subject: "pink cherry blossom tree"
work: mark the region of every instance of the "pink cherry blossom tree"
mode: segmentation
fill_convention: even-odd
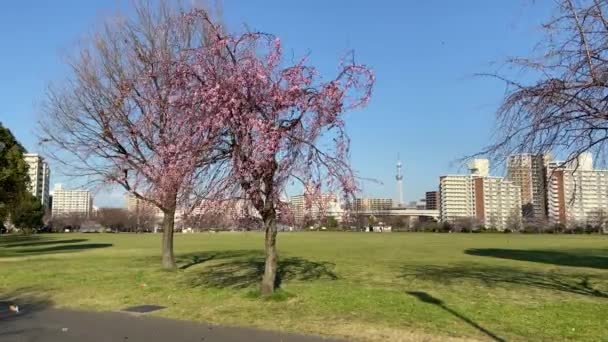
[[[256,32],[247,32],[243,34],[227,34],[211,22],[204,11],[192,11],[184,17],[193,22],[205,20],[213,33],[207,47],[190,51],[188,61],[185,82],[191,85],[195,93],[212,94],[210,105],[218,102],[231,155],[229,168],[230,178],[237,187],[238,196],[250,202],[263,222],[265,231],[265,267],[261,288],[263,296],[274,292],[277,271],[276,224],[280,214],[287,211],[279,197],[291,183],[300,182],[306,186],[310,195],[324,191],[342,190],[345,194],[354,193],[356,186],[354,174],[349,164],[349,140],[345,131],[345,112],[366,104],[370,97],[374,80],[373,74],[367,67],[355,63],[352,54],[340,64],[337,77],[323,82],[318,71],[304,58],[292,64],[284,62],[280,40],[273,35]]]
[[[134,19],[121,18],[105,25],[102,30],[92,36],[76,57],[69,62],[70,78],[61,85],[50,88],[43,117],[41,121],[42,139],[50,155],[65,165],[69,173],[107,183],[119,185],[138,198],[153,204],[163,211],[162,264],[164,268],[175,268],[173,245],[174,220],[177,207],[186,211],[203,198],[211,197],[222,189],[223,172],[227,169],[221,165],[228,161],[228,145],[224,144],[225,127],[217,116],[223,109],[214,94],[199,92],[198,84],[206,82],[205,75],[196,75],[198,79],[194,89],[187,76],[190,55],[188,51],[204,48],[208,43],[207,21],[200,18],[185,19],[181,13],[162,3],[158,8],[138,4]],[[220,30],[216,24],[214,30]]]

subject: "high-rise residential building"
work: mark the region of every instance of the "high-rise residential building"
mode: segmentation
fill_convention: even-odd
[[[475,164],[469,164],[471,175],[449,175],[440,177],[439,205],[440,219],[445,222],[453,223],[460,219],[474,218],[486,226],[501,229],[508,228],[521,220],[521,208],[520,187],[500,177],[491,177],[486,175],[490,165],[486,161]]]
[[[344,212],[341,202],[335,194],[324,193],[326,194],[310,195],[302,195],[292,196],[290,200],[290,206],[294,216],[295,221],[298,223],[304,223],[308,219],[318,220],[324,217],[332,216],[339,221],[341,220]]]
[[[47,163],[44,160],[44,158],[37,154],[24,154],[24,160],[28,165],[30,182],[29,189],[33,195],[37,197],[45,208],[49,208],[50,206],[49,192],[50,188],[49,184],[50,176],[50,170]]]
[[[354,207],[355,211],[368,211],[387,210],[393,208],[393,200],[389,198],[356,198],[354,201]]]
[[[475,217],[475,194],[474,189],[473,176],[469,175],[447,175],[440,177],[440,201],[439,206],[440,216],[440,220],[446,222],[453,222],[460,218]]]
[[[488,227],[502,229],[509,228],[514,229],[517,224],[521,221],[522,212],[521,211],[521,204],[520,187],[501,177],[474,177],[475,207],[475,218]]]
[[[583,225],[588,223],[593,224],[599,223],[600,215],[604,221],[608,216],[608,170],[593,169],[592,155],[585,154],[580,156],[578,160],[564,166],[559,162],[550,163],[547,169],[548,188],[547,195],[548,217],[551,222],[569,225]]]
[[[437,191],[428,191],[430,192],[426,192],[425,196],[426,202],[426,209],[429,210],[438,210],[439,192]]]
[[[520,187],[521,191],[522,213],[527,217],[544,218],[547,214],[546,201],[547,203],[546,192],[546,168],[551,156],[547,154],[518,154],[509,156],[507,163],[507,179]]]
[[[69,214],[79,214],[84,216],[88,216],[91,214],[93,207],[93,198],[89,190],[71,190],[63,189],[62,184],[57,184],[53,190],[53,195],[52,216],[59,216]]]

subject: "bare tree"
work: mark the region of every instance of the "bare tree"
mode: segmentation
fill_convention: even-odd
[[[79,176],[88,177],[104,183],[118,184],[138,198],[153,204],[163,211],[162,265],[166,268],[175,268],[173,249],[173,234],[176,208],[193,208],[193,199],[200,199],[219,187],[217,180],[222,171],[221,162],[227,155],[221,150],[222,121],[213,116],[220,110],[207,102],[207,95],[190,88],[192,75],[190,66],[197,61],[187,52],[206,47],[209,17],[190,17],[162,2],[157,8],[144,4],[137,5],[135,18],[119,18],[104,25],[69,63],[71,75],[64,85],[50,89],[41,128],[48,153]],[[198,82],[207,83],[206,75],[196,75]]]
[[[123,208],[99,208],[94,215],[92,219],[106,228],[110,228],[114,231],[123,231],[128,229],[129,223],[129,214],[127,210]]]
[[[491,75],[507,82],[507,93],[497,115],[498,122],[496,142],[481,152],[502,160],[510,153],[529,152],[542,153],[553,150],[567,154],[566,162],[575,161],[580,154],[588,151],[593,152],[605,159],[606,147],[608,140],[608,0],[559,0],[557,14],[543,25],[547,35],[538,45],[539,56],[526,58],[514,58],[509,61],[510,65],[528,73],[526,79],[535,79],[535,81],[525,83],[499,75]]]

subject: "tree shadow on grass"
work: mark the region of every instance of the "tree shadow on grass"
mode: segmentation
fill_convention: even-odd
[[[199,261],[203,260],[208,261],[214,260],[216,262],[207,266],[199,272],[195,273],[188,281],[190,286],[205,286],[209,287],[242,289],[257,285],[261,281],[264,271],[264,255],[262,251],[243,250],[237,251],[210,252],[210,254],[199,255]],[[335,265],[328,262],[318,262],[296,257],[279,258],[275,288],[279,288],[284,281],[293,280],[308,281],[322,279],[335,280],[339,278],[333,270]]]
[[[81,243],[89,240],[86,239],[66,239],[62,240],[37,236],[2,236],[0,239],[0,257],[16,257],[31,256],[58,253],[68,253],[82,251],[90,249],[106,248],[114,245],[107,243]]]
[[[39,236],[41,235],[18,235],[8,234],[0,235],[0,247],[9,247],[12,245],[19,243],[32,243],[37,241],[50,240],[50,238]]]
[[[471,280],[477,281],[489,287],[511,284],[588,296],[603,298],[608,298],[608,291],[592,286],[594,282],[607,283],[608,278],[581,274],[530,271],[507,267],[496,267],[474,264],[466,264],[451,266],[436,266],[432,265],[418,266],[403,266],[401,277],[405,279],[415,278],[449,285],[452,281]]]
[[[483,333],[493,340],[500,342],[506,341],[491,331],[485,328],[470,318],[463,314],[451,308],[447,305],[441,299],[434,297],[429,294],[425,292],[417,291],[408,291],[406,293],[416,298],[422,302],[425,303],[434,305],[442,309],[456,317],[479,331]]]
[[[42,241],[38,240],[22,242],[10,243],[3,245],[4,248],[27,247],[33,247],[49,245],[65,244],[74,243],[78,243],[88,241],[87,239],[72,239],[62,240],[46,239]]]
[[[608,269],[608,250],[575,250],[567,251],[545,250],[531,250],[501,249],[490,248],[488,249],[469,249],[465,251],[466,254],[478,256],[493,257],[497,258],[550,264],[562,266],[585,267],[600,269]]]
[[[84,244],[62,245],[56,246],[43,248],[31,249],[17,250],[16,252],[21,254],[28,255],[48,254],[52,253],[56,253],[75,252],[90,249],[94,249],[112,247],[114,244],[106,243],[90,243],[88,244]]]
[[[179,265],[179,269],[186,269],[212,260],[216,260],[240,258],[248,258],[263,257],[263,251],[257,250],[230,250],[226,251],[215,251],[199,252],[179,255],[176,259],[176,263]]]

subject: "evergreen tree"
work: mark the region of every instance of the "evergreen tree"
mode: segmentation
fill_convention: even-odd
[[[29,180],[27,163],[23,160],[23,154],[26,152],[22,145],[17,141],[9,129],[4,127],[0,122],[0,221],[6,220],[8,214],[12,212],[28,191],[27,187]]]

